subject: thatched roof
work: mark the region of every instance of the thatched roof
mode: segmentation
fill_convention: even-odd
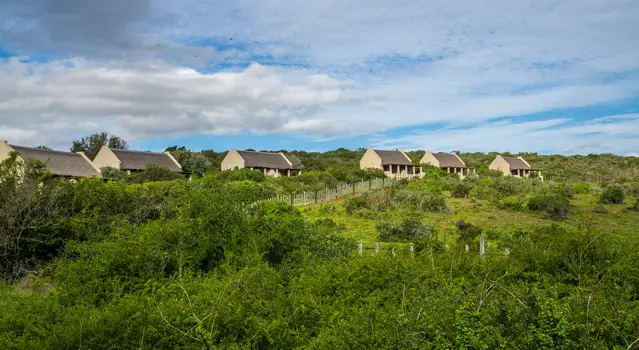
[[[466,166],[465,165],[456,155],[448,153],[443,153],[439,152],[441,153],[432,153],[434,157],[438,160],[440,165],[439,166],[443,168],[449,167],[454,168],[465,168]]]
[[[383,165],[412,165],[412,161],[405,156],[401,151],[376,150],[374,150],[376,154],[380,157]]]
[[[293,169],[293,167],[284,155],[280,153],[265,152],[245,151],[237,151],[244,160],[246,168],[257,168],[280,169]]]
[[[172,171],[178,172],[182,171],[181,167],[168,155],[164,153],[160,153],[137,151],[114,149],[110,149],[121,162],[121,170],[130,170],[139,171],[144,170],[151,165],[167,168]]]
[[[532,170],[532,168],[521,159],[520,158],[504,157],[503,158],[509,165],[512,171],[513,170]]]
[[[23,160],[36,160],[42,162],[50,173],[57,176],[74,177],[96,177],[100,176],[100,172],[91,164],[89,160],[79,153],[66,152],[10,145],[20,156]]]

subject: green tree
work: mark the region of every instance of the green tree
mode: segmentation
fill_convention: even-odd
[[[90,135],[79,140],[74,141],[70,151],[75,152],[84,152],[89,159],[93,160],[103,145],[110,148],[119,149],[128,149],[129,147],[126,141],[117,136],[103,132]]]

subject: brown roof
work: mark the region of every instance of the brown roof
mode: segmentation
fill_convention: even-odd
[[[182,170],[166,153],[157,153],[149,152],[114,149],[110,149],[120,161],[122,170],[145,170],[150,165],[167,168],[172,171],[181,172]]]
[[[464,163],[458,158],[453,154],[447,153],[443,153],[439,152],[441,153],[433,153],[433,156],[439,161],[440,167],[444,168],[445,167],[451,167],[464,168],[466,167]]]
[[[237,151],[244,160],[245,162],[245,167],[249,168],[254,167],[260,168],[279,169],[294,169],[291,165],[283,155],[279,153],[264,152],[246,151]]]
[[[99,171],[85,158],[81,154],[68,152],[57,151],[32,148],[10,145],[20,156],[24,160],[30,159],[39,161],[45,164],[46,168],[51,174],[59,176],[78,177],[95,177],[100,176]]]
[[[382,160],[382,165],[412,165],[412,161],[408,159],[402,152],[398,151],[376,150],[375,151]]]
[[[531,170],[532,168],[528,165],[521,159],[517,158],[505,157],[502,158],[510,165],[511,170],[516,170],[520,169],[523,170]]]

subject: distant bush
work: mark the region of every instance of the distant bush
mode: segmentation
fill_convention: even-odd
[[[600,197],[599,202],[605,204],[619,204],[623,203],[625,199],[625,195],[624,188],[620,186],[616,185],[608,185],[604,190]]]
[[[587,183],[579,182],[581,183],[576,183],[574,186],[574,190],[576,194],[589,194],[591,191],[591,189],[588,183]]]
[[[452,210],[447,205],[444,196],[438,193],[434,193],[426,191],[414,191],[404,190],[396,193],[394,200],[398,204],[402,206],[411,207],[421,211],[437,212],[444,213],[448,213]]]
[[[635,203],[635,204],[631,209],[637,212],[639,212],[639,198]]]
[[[390,192],[386,190],[382,190],[372,193],[367,196],[370,208],[374,210],[383,210],[392,203],[392,198]]]
[[[370,208],[370,204],[367,198],[362,196],[353,196],[355,197],[351,197],[344,201],[343,206],[345,210],[348,214],[351,214],[357,210],[362,209],[368,209]]]
[[[521,199],[517,198],[513,199],[506,199],[499,202],[497,206],[501,209],[506,210],[516,211],[520,211],[524,209],[524,203]]]
[[[624,183],[623,187],[624,186],[626,194],[633,196],[639,196],[639,183],[635,182],[627,182],[629,183]]]
[[[138,172],[133,174],[128,177],[128,182],[136,184],[144,183],[148,182],[167,181],[184,179],[184,177],[181,173],[172,171],[165,167],[161,167],[153,165],[149,165],[144,171]]]
[[[503,177],[499,178],[496,178],[493,183],[493,187],[503,196],[508,196],[517,194],[520,192],[521,180],[513,177]]]
[[[604,204],[600,203],[598,203],[592,210],[592,212],[596,213],[607,214],[609,213],[609,211],[605,206]]]
[[[560,183],[554,186],[553,192],[559,195],[569,199],[573,199],[576,193],[574,185],[573,185],[569,183]]]
[[[383,242],[415,242],[431,236],[432,231],[431,227],[423,223],[417,218],[409,216],[400,221],[383,221],[377,224],[376,228],[379,234],[379,240]]]
[[[532,211],[543,212],[546,217],[554,219],[566,219],[570,211],[570,202],[565,197],[557,195],[540,195],[533,197],[529,200],[527,205],[528,209]]]
[[[481,228],[463,220],[461,220],[455,223],[459,236],[459,241],[463,244],[470,246],[477,237],[479,237],[482,232]]]
[[[470,194],[471,189],[471,185],[465,182],[462,182],[453,187],[453,188],[451,192],[452,197],[457,198],[468,198]]]
[[[128,176],[128,174],[122,170],[110,167],[105,167],[100,169],[101,171],[102,178],[108,180],[125,180]]]

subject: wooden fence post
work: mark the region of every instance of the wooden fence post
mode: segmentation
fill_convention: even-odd
[[[414,257],[414,245],[413,243],[409,243],[409,250],[411,257]]]
[[[363,253],[363,242],[361,241],[359,241],[358,246],[358,251],[359,255],[362,255]]]
[[[379,243],[377,242],[374,243],[375,250],[375,254],[378,255],[379,253]]]
[[[483,232],[481,235],[480,233],[479,250],[479,254],[481,258],[483,258],[485,253],[485,242]]]

